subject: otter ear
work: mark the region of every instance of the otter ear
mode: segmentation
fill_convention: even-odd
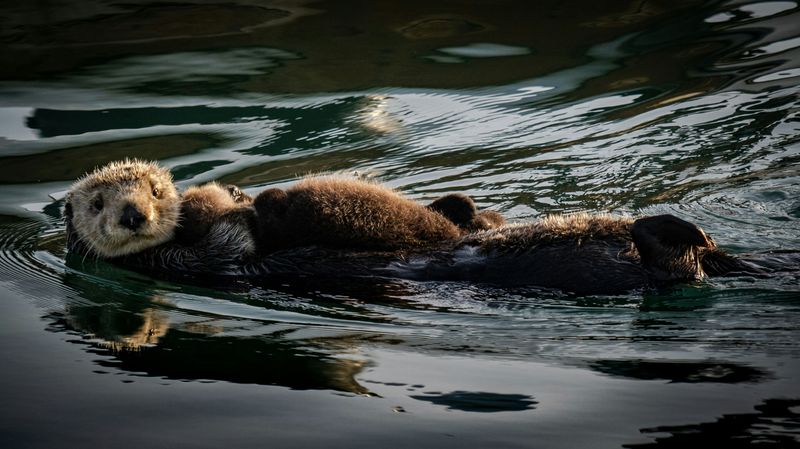
[[[713,243],[705,233],[697,226],[684,220],[678,218],[672,215],[667,214],[642,218],[635,221],[632,228],[632,234],[633,238],[636,243],[647,241],[654,238],[662,244],[667,246],[688,245],[703,247],[714,247]]]

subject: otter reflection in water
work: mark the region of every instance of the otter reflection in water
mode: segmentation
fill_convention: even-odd
[[[99,365],[133,373],[144,373],[148,376],[185,380],[209,380],[283,386],[295,389],[327,389],[357,394],[369,393],[354,378],[364,367],[366,362],[342,356],[358,345],[358,337],[350,335],[330,336],[311,340],[291,338],[295,326],[285,325],[276,330],[268,325],[254,324],[265,332],[244,336],[225,335],[231,324],[219,323],[214,318],[171,313],[168,300],[156,294],[125,292],[114,286],[95,282],[86,277],[67,274],[65,282],[79,292],[78,296],[90,300],[68,304],[63,318],[57,318],[52,329],[77,331],[88,337],[95,351],[105,352],[111,357],[98,360]]]
[[[800,447],[797,437],[797,432],[800,427],[800,415],[799,411],[800,399],[768,399],[755,407],[756,413],[740,413],[723,415],[713,422],[640,429],[641,433],[653,437],[655,441],[639,444],[625,444],[623,448],[660,449],[699,447],[751,448],[786,449]]]

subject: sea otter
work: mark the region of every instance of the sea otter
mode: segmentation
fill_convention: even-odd
[[[225,219],[249,214],[255,209],[255,222],[250,225],[261,254],[277,250],[299,246],[318,245],[356,249],[376,249],[380,250],[405,249],[433,244],[475,231],[493,229],[506,223],[499,213],[492,211],[479,211],[470,196],[459,194],[448,194],[423,207],[382,185],[350,178],[337,177],[309,177],[286,190],[268,189],[259,194],[255,201],[234,185],[221,185],[215,182],[188,188],[183,194],[181,215],[175,237],[175,242],[187,245],[196,243],[207,234],[213,224]],[[253,220],[250,216],[238,219]]]
[[[449,195],[425,207],[382,185],[359,180],[339,177],[311,177],[286,190],[268,189],[252,199],[235,186],[212,183],[188,188],[181,197],[176,191],[169,171],[152,163],[130,160],[108,164],[83,177],[72,186],[67,196],[66,211],[71,249],[105,258],[127,256],[166,243],[196,251],[230,242],[231,234],[236,236],[235,248],[245,256],[262,255],[281,249],[314,245],[366,250],[394,250],[419,248],[454,239],[474,229],[489,229],[504,223],[501,216],[478,211],[472,199],[464,195]]]
[[[552,215],[536,222],[508,225],[492,230],[470,234],[438,252],[417,255],[409,259],[392,263],[388,270],[399,277],[432,280],[468,280],[508,286],[532,285],[563,290],[578,294],[621,293],[645,287],[700,280],[709,275],[721,275],[737,272],[759,272],[757,268],[719,250],[713,240],[698,226],[671,215],[648,216],[637,219],[601,214],[593,215],[582,213],[569,215]]]
[[[706,275],[760,271],[757,267],[723,253],[699,227],[671,215],[631,218],[583,214],[551,217],[531,223],[508,225],[490,213],[481,217],[471,202],[458,195],[445,197],[426,207],[406,199],[391,190],[375,184],[326,177],[305,179],[288,190],[267,189],[252,201],[232,188],[214,185],[187,191],[182,204],[167,171],[153,164],[129,161],[103,167],[77,181],[67,194],[66,209],[69,248],[78,254],[99,256],[131,267],[160,272],[232,275],[331,275],[339,277],[380,275],[405,278],[461,280],[506,285],[528,285],[556,288],[582,294],[622,292],[669,282],[698,280]],[[184,215],[184,228],[192,227],[192,221],[204,224],[199,232],[175,238],[181,207],[203,209]],[[470,231],[472,224],[480,230]]]

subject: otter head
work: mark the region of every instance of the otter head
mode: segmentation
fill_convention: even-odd
[[[111,163],[84,176],[72,185],[66,197],[66,211],[68,226],[74,233],[74,237],[90,251],[100,256],[109,258],[135,253],[168,241],[173,237],[180,213],[180,198],[174,186],[170,172],[154,163],[135,160],[127,160]]]
[[[702,229],[695,225],[671,215],[657,215],[638,219],[632,224],[631,235],[641,258],[642,264],[649,270],[656,281],[665,281],[682,280],[687,281],[703,279],[706,275],[703,269],[702,258],[705,253],[716,250],[716,244]]]

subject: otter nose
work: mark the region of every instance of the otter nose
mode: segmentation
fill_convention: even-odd
[[[137,209],[133,205],[129,204],[124,207],[121,218],[119,224],[131,230],[136,230],[146,221],[146,217]]]

